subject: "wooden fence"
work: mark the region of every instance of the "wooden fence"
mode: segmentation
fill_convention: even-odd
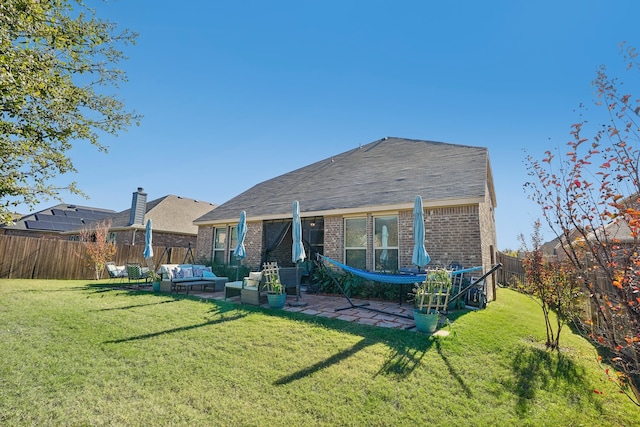
[[[49,279],[95,279],[94,267],[86,264],[85,259],[86,250],[84,245],[80,242],[28,237],[0,235],[0,278]],[[154,251],[153,259],[154,265],[195,261],[190,255],[187,261],[188,248],[178,247],[169,248],[159,247],[153,247]],[[142,255],[144,249],[144,245],[116,245],[117,251],[112,261],[121,266],[127,262],[138,262],[146,266],[146,261]],[[102,272],[102,278],[108,278],[106,270]]]
[[[498,252],[498,262],[502,264],[502,268],[497,271],[497,282],[502,285],[506,285],[513,284],[516,280],[524,282],[525,278],[525,274],[521,259],[516,257],[510,256],[500,252]]]

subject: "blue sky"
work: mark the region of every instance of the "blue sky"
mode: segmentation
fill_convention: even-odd
[[[570,125],[578,120],[577,105],[593,101],[591,82],[599,65],[622,68],[618,45],[622,40],[640,48],[637,24],[640,2],[632,1],[376,1],[278,1],[192,1],[87,1],[98,9],[98,15],[141,34],[136,47],[127,50],[129,60],[121,64],[130,79],[117,92],[129,107],[144,115],[141,126],[102,141],[110,148],[106,155],[81,142],[70,152],[79,174],[63,176],[58,182],[76,181],[91,199],[63,194],[64,202],[120,210],[130,208],[132,192],[143,186],[150,200],[170,194],[221,204],[259,182],[387,136],[430,140],[489,148],[498,202],[496,216],[499,250],[519,248],[518,233],[530,234],[541,210],[527,198],[522,186],[527,179],[524,150],[540,158],[550,146],[563,146],[569,139]],[[56,202],[50,201],[38,206],[44,208]]]

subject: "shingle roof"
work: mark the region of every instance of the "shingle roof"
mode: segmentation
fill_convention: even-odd
[[[415,195],[421,195],[425,203],[450,199],[484,198],[487,183],[491,193],[490,197],[495,201],[487,148],[401,138],[389,137],[362,146],[258,184],[197,219],[195,224],[204,224],[238,217],[241,210],[246,210],[248,218],[276,216],[291,216],[292,202],[297,199],[300,203],[301,214],[340,209],[351,209],[375,206],[406,204],[412,207]]]
[[[194,220],[213,209],[217,206],[211,203],[173,195],[169,195],[147,202],[144,224],[151,217],[154,231],[175,233],[182,234],[197,234],[197,227],[193,223]],[[144,228],[144,225],[130,225],[130,208],[112,217],[112,224],[111,229],[132,228]]]

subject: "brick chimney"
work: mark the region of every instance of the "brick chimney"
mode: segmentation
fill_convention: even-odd
[[[129,225],[144,225],[144,218],[146,211],[147,194],[142,187],[138,187],[137,191],[133,193],[131,210],[130,211],[130,218]]]

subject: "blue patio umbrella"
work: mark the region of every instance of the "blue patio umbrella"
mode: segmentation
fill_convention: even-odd
[[[148,219],[146,224],[145,241],[145,247],[143,253],[143,257],[148,260],[149,259],[153,258],[152,237],[152,223],[151,219]]]
[[[243,209],[240,214],[239,222],[237,228],[237,244],[235,249],[233,253],[235,258],[241,262],[246,256],[246,252],[244,244],[245,239],[247,230],[246,221],[246,213]],[[238,278],[238,273],[239,267],[238,265],[236,281]]]
[[[143,252],[143,256],[145,259],[148,267],[151,272],[154,268],[153,262],[152,260],[153,256],[152,239],[152,223],[151,219],[148,219],[146,224],[145,239],[145,247]]]
[[[300,282],[298,274],[299,263],[304,261],[306,259],[306,255],[302,239],[302,228],[301,224],[299,203],[297,200],[293,202],[292,243],[292,262],[296,264],[296,301],[298,301],[300,296],[299,283]]]
[[[412,263],[419,268],[421,268],[428,264],[431,260],[425,248],[425,235],[424,220],[422,199],[421,196],[416,196],[414,204],[414,246],[412,259]]]

